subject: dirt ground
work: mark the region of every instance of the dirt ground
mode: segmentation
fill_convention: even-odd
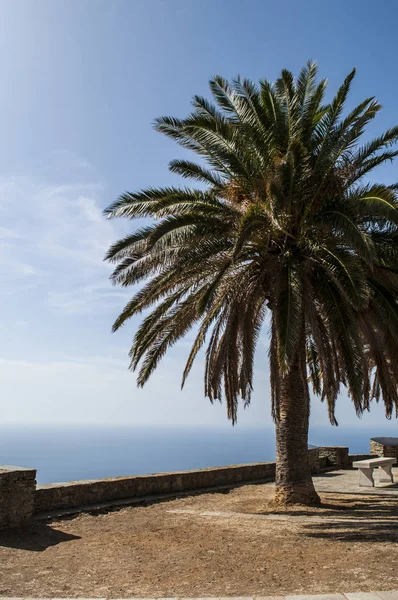
[[[73,518],[49,522],[35,521],[28,530],[0,535],[0,596],[57,597],[194,597],[276,595],[292,593],[317,593],[398,589],[398,504],[396,496],[374,496],[322,493],[323,508],[308,509],[298,506],[288,510],[276,511],[268,504],[273,492],[273,484],[245,486],[223,493],[202,494],[146,506],[131,507],[103,514],[81,514]],[[219,511],[232,514],[210,514]]]

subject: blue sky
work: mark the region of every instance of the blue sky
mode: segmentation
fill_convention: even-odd
[[[207,95],[207,81],[213,74],[275,79],[282,67],[297,72],[309,58],[317,59],[322,75],[329,78],[331,94],[355,64],[358,73],[350,100],[352,104],[375,94],[385,107],[369,133],[376,133],[398,122],[396,69],[398,45],[395,27],[398,9],[394,0],[375,3],[365,0],[345,2],[240,0],[14,0],[0,0],[0,71],[3,83],[0,98],[0,277],[0,355],[1,409],[0,423],[118,423],[172,425],[198,424],[227,426],[223,407],[210,405],[202,396],[202,364],[199,360],[183,393],[179,387],[182,362],[189,346],[189,338],[173,350],[144,390],[136,390],[134,375],[127,372],[127,351],[137,320],[116,335],[109,332],[113,321],[129,294],[108,284],[109,267],[101,261],[108,245],[130,228],[131,224],[104,221],[101,210],[125,190],[179,182],[167,169],[168,161],[182,155],[182,150],[150,128],[155,117],[163,115],[184,116],[189,111],[192,94]],[[256,366],[255,391],[251,409],[241,412],[240,427],[270,424],[266,336],[259,343]],[[394,431],[397,422],[385,424],[382,407],[378,407],[356,425]],[[342,423],[357,424],[355,414],[347,399],[342,397],[336,413]],[[311,418],[316,426],[327,425],[326,408],[315,401]],[[396,165],[378,172],[380,180],[396,180]]]

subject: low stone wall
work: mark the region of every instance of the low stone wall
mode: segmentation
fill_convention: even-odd
[[[374,454],[350,454],[349,457],[351,465],[352,467],[352,463],[356,461],[358,461],[370,459],[375,458]]]
[[[370,450],[371,454],[380,457],[392,457],[398,459],[398,440],[393,438],[378,438],[370,440]]]
[[[112,501],[153,495],[178,493],[222,486],[235,485],[240,483],[271,480],[275,477],[275,462],[257,463],[179,472],[173,472],[150,475],[121,477],[96,480],[66,482],[37,486],[34,511],[38,513],[58,509],[89,505]]]
[[[85,481],[75,481],[36,486],[35,476],[37,471],[10,467],[0,467],[0,527],[20,525],[27,521],[33,513],[43,513],[59,509],[69,509],[140,498],[155,495],[177,494],[218,488],[224,486],[231,487],[241,484],[275,479],[275,461],[178,472],[172,472],[149,475],[120,477]],[[350,468],[353,460],[361,460],[369,455],[349,456],[347,447],[321,447],[309,449],[309,458],[312,472],[316,473],[326,469]]]
[[[349,448],[342,446],[337,446],[333,447],[319,447],[319,458],[324,464],[326,458],[326,467],[332,466],[336,468],[344,468],[349,467],[352,462],[349,457]]]
[[[319,449],[320,448],[317,447],[313,448],[309,448],[308,452],[309,456],[309,460],[312,473],[316,474],[320,472],[321,468],[320,463],[319,453]]]
[[[383,456],[384,449],[383,445],[373,440],[370,440],[370,452],[374,455],[381,457]]]
[[[9,527],[16,527],[24,525],[31,517],[33,512],[36,489],[36,470],[12,466],[0,466],[0,528]]]
[[[83,481],[75,481],[43,485],[39,485],[36,490],[34,512],[39,513],[59,509],[76,507],[103,503],[126,499],[133,499],[153,495],[171,494],[225,486],[232,486],[244,483],[271,480],[275,479],[275,462],[267,462],[242,465],[235,465],[180,472],[172,472],[150,475],[122,477]],[[319,448],[312,448],[309,452],[312,473],[320,472],[319,457]]]
[[[342,446],[336,446],[334,447],[319,447],[319,465],[321,470],[330,468],[339,469],[343,469],[352,468],[352,462],[368,459],[375,456],[371,454],[349,454],[349,448]]]

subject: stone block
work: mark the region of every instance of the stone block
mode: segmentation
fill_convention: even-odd
[[[320,472],[320,463],[319,452],[319,448],[315,447],[317,448],[309,448],[308,453],[311,470],[312,473],[315,474]]]
[[[320,459],[325,458],[327,459],[327,466],[334,466],[337,468],[344,468],[350,466],[350,460],[348,452],[349,451],[348,447],[340,446],[336,446],[332,447],[319,447],[319,455]]]
[[[28,522],[32,515],[34,507],[34,499],[36,487],[36,470],[12,466],[2,465],[0,468],[0,529],[23,526]]]
[[[380,457],[387,457],[394,458],[398,459],[398,438],[386,437],[382,437],[378,438],[372,438],[370,441],[370,450],[371,454],[376,455]]]

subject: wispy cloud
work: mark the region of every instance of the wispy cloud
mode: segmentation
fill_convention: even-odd
[[[0,227],[0,240],[13,239],[21,239],[22,236],[15,231],[11,229],[1,226]]]
[[[104,219],[100,205],[103,188],[99,183],[64,185],[51,185],[33,178],[2,178],[0,182],[0,216],[2,223],[0,230],[0,275],[7,284],[7,293],[33,287],[39,287],[43,302],[47,302],[51,309],[73,314],[104,310],[116,302],[123,304],[120,298],[127,298],[128,294],[112,287],[108,279],[110,267],[103,262],[105,251],[118,235],[115,224]]]
[[[68,170],[77,172],[79,171],[94,170],[94,166],[85,158],[70,150],[60,149],[55,149],[47,156],[41,159],[42,165],[50,168],[53,173],[60,171],[64,172]]]
[[[103,282],[98,282],[97,284],[93,283],[90,285],[77,287],[76,289],[64,291],[50,291],[48,295],[48,301],[50,306],[63,312],[69,314],[78,314],[94,312],[102,309],[112,302],[119,300],[121,305],[124,303],[121,300],[127,301],[131,294],[127,291],[123,291],[112,289]]]
[[[56,360],[0,359],[0,378],[2,382],[2,424],[24,422],[41,424],[52,423],[106,424],[155,425],[172,425],[187,423],[215,425],[226,424],[225,407],[217,404],[213,406],[203,398],[202,384],[191,379],[184,394],[179,392],[180,377],[177,378],[176,365],[167,358],[156,379],[151,380],[145,389],[136,389],[133,375],[126,370],[126,362],[112,353],[107,355],[69,356],[60,354]],[[181,364],[177,366],[179,377]]]

